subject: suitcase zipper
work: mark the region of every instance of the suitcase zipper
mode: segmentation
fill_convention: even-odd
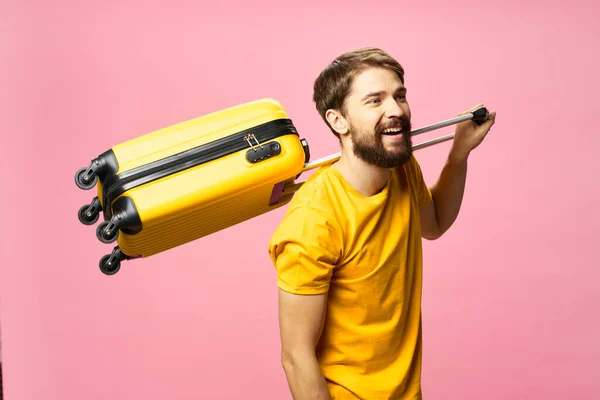
[[[110,218],[112,211],[110,205],[118,196],[127,191],[150,182],[222,157],[249,148],[253,149],[265,142],[287,134],[299,134],[290,119],[277,119],[237,133],[228,137],[216,140],[148,164],[126,171],[106,181],[103,190],[103,208],[105,219]]]

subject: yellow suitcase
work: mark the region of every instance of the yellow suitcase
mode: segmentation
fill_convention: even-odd
[[[92,202],[81,207],[78,214],[80,222],[89,225],[96,223],[102,212],[103,220],[96,229],[97,238],[104,243],[118,242],[111,253],[100,258],[100,270],[106,274],[114,274],[119,270],[121,261],[135,258],[148,257],[258,216],[288,203],[294,193],[283,193],[283,188],[294,184],[310,158],[307,140],[301,138],[283,106],[277,100],[266,98],[238,105],[170,126],[116,145],[93,160],[87,168],[81,168],[75,175],[76,185],[82,189],[91,189],[97,185],[97,195]]]

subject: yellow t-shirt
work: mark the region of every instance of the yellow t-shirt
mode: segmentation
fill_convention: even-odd
[[[418,162],[413,156],[404,166],[393,171],[383,190],[371,197],[365,197],[352,188],[335,167],[324,167],[315,172],[298,191],[290,203],[284,218],[272,237],[269,246],[269,252],[276,269],[278,285],[284,291],[299,294],[316,294],[329,293],[323,330],[315,352],[333,399],[366,399],[370,400],[399,399],[421,399],[421,320],[422,248],[420,232],[419,209],[431,199],[431,193],[424,182]]]

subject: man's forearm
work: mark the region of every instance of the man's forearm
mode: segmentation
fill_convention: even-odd
[[[283,358],[282,362],[290,389],[294,400],[331,400],[325,380],[314,353],[307,352],[288,356]]]
[[[458,155],[451,152],[437,182],[432,186],[431,191],[435,207],[440,235],[447,231],[455,221],[459,213],[463,198],[466,181],[467,169],[467,156]]]

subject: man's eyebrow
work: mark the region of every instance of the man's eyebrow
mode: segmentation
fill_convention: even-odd
[[[383,91],[374,91],[376,92],[371,92],[364,96],[361,100],[362,101],[363,101],[371,97],[374,97],[382,95],[385,92]]]
[[[385,91],[375,91],[369,93],[362,98],[361,101],[367,100],[368,98],[373,97],[379,96],[385,93]],[[401,87],[397,89],[396,88],[395,95],[407,93],[407,88],[405,87]]]

